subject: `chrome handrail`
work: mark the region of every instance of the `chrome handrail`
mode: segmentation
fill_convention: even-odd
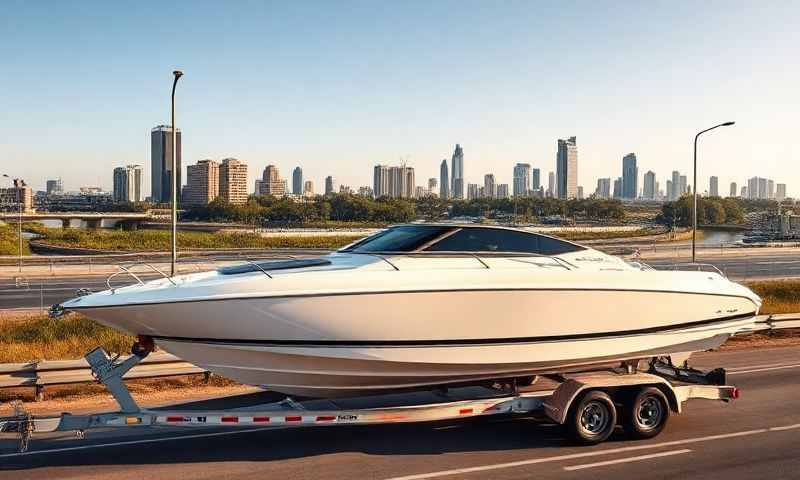
[[[127,266],[121,265],[117,265],[120,270],[121,271],[115,272],[106,278],[106,284],[111,293],[114,294],[117,288],[111,286],[110,281],[117,276],[126,273],[135,279],[139,285],[144,285],[145,283],[140,277],[131,271],[134,267],[140,266],[144,266],[148,267],[155,272],[159,274],[164,278],[177,287],[177,283],[168,275],[150,263],[140,262]]]
[[[560,267],[570,271],[579,267],[561,258],[554,256],[545,255],[521,252],[394,252],[382,251],[380,252],[347,252],[373,256],[387,263],[395,270],[399,271],[400,269],[386,257],[388,256],[411,257],[446,258],[464,258],[471,257],[478,261],[481,265],[487,269],[492,268],[483,259],[495,257],[499,258],[522,259],[530,258],[537,259],[541,258],[548,259],[554,262],[554,266]],[[533,264],[544,267],[549,265],[544,265],[537,263]]]
[[[262,267],[256,262],[248,259],[244,259],[243,261],[249,264],[254,266],[263,273],[269,278],[272,279],[273,277]]]
[[[667,265],[664,265],[665,269],[673,270],[677,271],[682,270],[696,271],[693,269],[679,268],[677,267],[697,267],[696,270],[697,271],[704,271],[700,268],[707,267],[712,269],[712,273],[716,273],[722,276],[727,278],[724,272],[714,265],[706,263],[700,263],[687,262],[683,263],[679,263]]]

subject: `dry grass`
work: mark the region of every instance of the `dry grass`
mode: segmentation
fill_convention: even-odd
[[[56,319],[51,319],[44,315],[33,315],[28,317],[8,319],[0,317],[4,321],[0,322],[0,363],[23,362],[42,360],[67,359],[81,358],[84,354],[99,345],[110,352],[128,352],[134,340],[132,337],[108,328],[77,314],[72,314]]]
[[[763,303],[761,311],[762,314],[790,313],[795,313],[800,312],[800,280],[775,280],[771,281],[765,281],[749,282],[746,285],[763,298]]]

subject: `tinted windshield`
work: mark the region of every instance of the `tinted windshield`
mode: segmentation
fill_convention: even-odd
[[[367,238],[341,251],[346,251],[359,253],[378,252],[410,252],[416,250],[447,232],[453,230],[453,227],[430,226],[401,226],[391,228]]]
[[[536,234],[511,230],[486,228],[465,228],[424,249],[426,251],[441,252],[511,252],[530,253],[540,255],[556,255],[569,252],[582,250],[583,247],[556,239]]]

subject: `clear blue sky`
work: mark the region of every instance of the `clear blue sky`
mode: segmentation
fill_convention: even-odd
[[[528,162],[546,172],[555,169],[556,139],[577,135],[579,148],[579,183],[592,192],[598,176],[620,176],[622,155],[636,151],[641,175],[652,168],[663,188],[670,170],[690,171],[693,132],[716,123],[734,119],[738,125],[705,136],[701,148],[701,190],[706,189],[708,175],[719,175],[721,192],[727,193],[728,183],[760,174],[788,184],[789,193],[800,193],[800,89],[800,2],[711,1],[707,2],[520,2],[460,1],[270,2],[262,1],[76,2],[4,0],[0,18],[0,109],[0,170],[26,178],[36,188],[43,188],[44,179],[61,176],[68,189],[97,184],[110,189],[112,167],[130,163],[143,164],[149,181],[149,129],[168,120],[172,69],[181,68],[186,74],[179,86],[178,124],[184,132],[184,164],[207,158],[236,157],[249,163],[249,186],[269,162],[278,165],[284,178],[299,164],[320,191],[326,174],[354,187],[370,184],[373,164],[406,162],[415,167],[418,185],[438,173],[438,165],[459,142],[464,146],[466,181],[481,184],[484,173],[493,172],[501,183],[510,182],[513,163]]]

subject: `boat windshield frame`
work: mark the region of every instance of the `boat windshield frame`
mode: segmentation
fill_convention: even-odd
[[[433,257],[452,257],[456,256],[473,257],[479,256],[496,257],[534,257],[553,258],[566,252],[553,254],[519,251],[462,250],[444,251],[446,250],[432,251],[426,249],[466,229],[508,231],[525,234],[534,237],[545,238],[566,244],[575,247],[575,251],[587,250],[586,247],[570,241],[537,232],[533,232],[501,226],[473,225],[417,224],[400,224],[388,228],[336,251],[342,253],[368,255],[382,255],[411,256],[415,255]],[[405,227],[442,228],[446,229],[441,234],[417,246],[412,250],[405,251],[399,250],[386,250],[358,251],[358,246],[363,244],[371,238],[377,238],[391,230]]]

